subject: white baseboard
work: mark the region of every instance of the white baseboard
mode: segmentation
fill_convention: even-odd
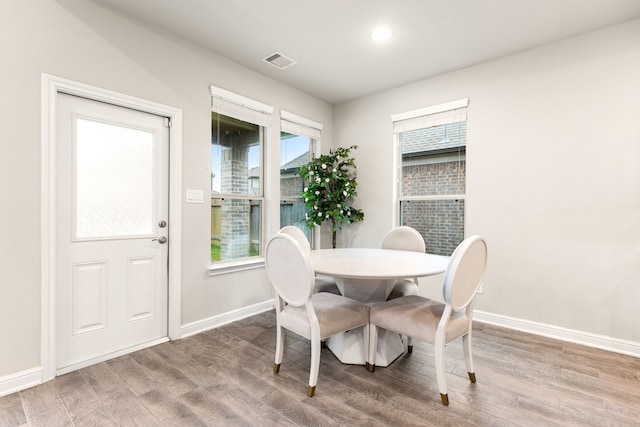
[[[215,316],[186,324],[181,327],[181,338],[183,338],[236,321],[267,311],[272,310],[275,306],[275,300],[271,299],[261,303],[235,310]]]
[[[41,367],[36,367],[0,378],[0,397],[32,387],[41,383],[42,381],[43,375]]]
[[[640,357],[640,342],[629,341],[556,326],[495,314],[474,310],[473,320],[478,322],[485,323],[533,334],[592,347],[636,357]]]

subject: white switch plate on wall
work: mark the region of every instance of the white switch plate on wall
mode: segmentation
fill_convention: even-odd
[[[189,203],[203,203],[204,199],[204,194],[202,190],[197,190],[187,189],[186,192],[186,202]]]

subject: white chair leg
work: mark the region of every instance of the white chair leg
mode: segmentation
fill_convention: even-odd
[[[413,344],[412,337],[408,336],[407,337],[407,347],[408,353],[412,353],[413,349]]]
[[[311,356],[310,373],[309,380],[308,397],[313,397],[314,396],[318,378],[320,358],[321,346],[321,342],[318,338],[317,340],[311,339]]]
[[[375,368],[375,361],[377,350],[377,344],[378,338],[377,327],[373,324],[369,324],[368,328],[364,328],[368,330],[368,338],[366,335],[364,339],[368,340],[368,351],[369,352],[365,353],[366,358],[366,367],[370,372],[374,372]]]
[[[369,331],[371,325],[367,324],[363,327],[363,338],[364,344],[363,342],[365,362],[365,366],[368,367],[369,356],[370,348],[370,335]]]
[[[275,358],[274,369],[274,373],[278,373],[281,364],[283,359],[284,343],[284,337],[283,328],[278,326],[277,329],[276,345]]]
[[[476,382],[475,371],[473,361],[472,353],[472,349],[471,330],[467,334],[462,337],[464,354],[468,375],[471,382],[474,383]]]
[[[435,350],[435,364],[437,380],[442,402],[444,405],[448,405],[449,403],[447,391],[446,376],[445,367],[445,356],[444,358],[445,349],[444,344],[441,340],[440,342],[436,342],[434,350]]]

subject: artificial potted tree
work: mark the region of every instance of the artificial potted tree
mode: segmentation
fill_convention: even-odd
[[[364,219],[364,213],[359,209],[354,208],[352,204],[357,194],[356,169],[355,161],[350,155],[351,150],[357,149],[356,145],[347,148],[341,147],[330,151],[328,155],[322,155],[314,159],[300,168],[300,174],[305,182],[305,186],[302,195],[305,202],[307,227],[319,226],[326,221],[331,221],[332,237],[332,247],[336,248],[336,237],[337,231],[342,229],[342,224],[350,224]]]

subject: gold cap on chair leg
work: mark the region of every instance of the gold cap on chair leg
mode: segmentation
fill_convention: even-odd
[[[448,405],[449,403],[448,394],[442,394],[441,392],[440,397],[441,395],[442,404],[444,405]]]
[[[280,368],[280,364],[276,364],[278,363],[274,364],[274,373],[276,374],[278,373]]]
[[[375,365],[371,364],[368,362],[366,362],[366,367],[368,371],[373,373],[375,369]]]
[[[308,395],[309,397],[313,397],[315,393],[316,387],[317,386],[309,386],[308,389]]]
[[[413,351],[413,345],[408,345],[408,353],[412,353]]]
[[[471,372],[468,372],[468,374],[469,378],[472,383],[476,383],[476,378],[475,373]]]

